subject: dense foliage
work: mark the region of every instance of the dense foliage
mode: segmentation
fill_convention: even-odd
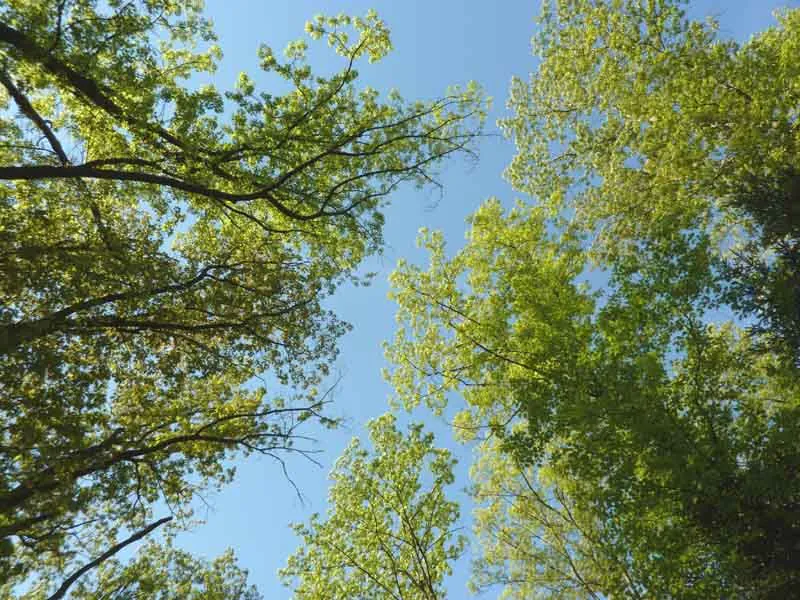
[[[410,425],[407,435],[398,430],[394,415],[384,415],[367,424],[373,449],[370,453],[356,438],[347,447],[332,471],[328,510],[325,516],[313,515],[309,523],[294,526],[302,544],[280,573],[285,583],[294,587],[294,597],[306,600],[386,599],[395,600],[435,600],[446,597],[442,585],[444,577],[452,572],[450,563],[462,553],[466,539],[454,529],[460,513],[457,504],[445,497],[445,488],[453,482],[453,461],[449,451],[435,447],[432,434],[424,433],[421,424]]]
[[[462,436],[481,439],[475,472],[476,534],[480,549],[474,581],[478,587],[500,585],[507,597],[598,598],[788,598],[800,581],[800,381],[797,370],[797,170],[800,10],[779,14],[778,25],[741,44],[718,39],[714,24],[688,21],[677,2],[670,0],[560,0],[545,4],[535,45],[541,61],[529,82],[513,81],[510,105],[515,113],[502,124],[519,149],[506,177],[533,201],[508,210],[490,200],[472,217],[467,246],[448,258],[441,234],[424,232],[422,239],[431,256],[427,270],[402,262],[394,277],[401,329],[387,351],[395,366],[389,375],[403,402],[441,410],[457,391],[466,404],[454,423]]]
[[[306,27],[311,39],[323,38],[341,58],[342,70],[322,77],[305,62],[306,41],[292,42],[281,59],[265,45],[258,52],[263,71],[284,80],[285,94],[259,91],[254,78],[242,73],[233,91],[189,84],[213,72],[221,55],[199,0],[62,0],[51,2],[12,0],[0,4],[0,483],[0,596],[26,589],[25,597],[42,598],[79,574],[87,575],[140,534],[189,524],[195,494],[231,480],[231,457],[256,451],[282,460],[281,453],[305,451],[294,443],[297,427],[310,416],[323,420],[324,395],[319,390],[346,326],[322,304],[343,281],[359,282],[355,269],[365,256],[381,248],[382,204],[398,185],[434,182],[436,164],[452,153],[468,151],[483,110],[475,87],[428,102],[410,102],[357,85],[357,62],[381,60],[391,48],[388,30],[373,12],[362,18],[318,17]],[[260,383],[262,372],[290,390],[287,396]],[[100,571],[98,581],[116,581],[131,574]],[[162,510],[173,518],[154,518]]]
[[[715,22],[688,20],[682,0],[550,0],[544,2],[533,49],[540,60],[530,78],[512,80],[508,117],[500,125],[518,149],[505,177],[525,199],[508,206],[492,198],[470,217],[466,245],[450,253],[440,232],[422,230],[428,267],[401,261],[392,278],[399,328],[387,351],[397,404],[452,415],[455,434],[474,449],[472,587],[519,599],[792,598],[800,579],[800,9],[780,12],[775,26],[741,43],[720,38]],[[283,79],[286,93],[257,92],[257,78],[242,74],[234,91],[188,85],[187,79],[212,73],[221,55],[198,1],[188,0],[10,0],[0,6],[0,595],[36,600],[67,598],[259,598],[230,552],[207,562],[174,547],[171,532],[189,526],[197,494],[232,480],[231,458],[256,452],[282,461],[287,452],[306,453],[298,429],[308,418],[329,425],[322,387],[345,325],[323,305],[341,283],[358,282],[357,265],[381,247],[382,205],[398,185],[431,183],[437,163],[453,153],[469,152],[485,109],[473,86],[430,102],[412,102],[357,86],[357,62],[381,60],[391,48],[388,31],[376,15],[318,17],[306,27],[311,39],[324,38],[343,61],[340,72],[315,76],[305,61],[306,41],[292,42],[281,60],[266,45],[258,51],[263,71]],[[445,580],[467,548],[458,505],[448,496],[456,462],[419,423],[402,430],[391,413],[369,423],[370,446],[354,439],[332,470],[327,511],[293,527],[301,544],[279,575],[298,599],[432,599],[446,597]]]

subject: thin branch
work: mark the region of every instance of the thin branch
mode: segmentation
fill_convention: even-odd
[[[64,166],[70,162],[60,142],[43,117],[37,112],[28,99],[14,83],[10,76],[4,69],[0,69],[0,81],[14,100],[22,114],[29,118],[43,134],[46,138],[57,157]]]

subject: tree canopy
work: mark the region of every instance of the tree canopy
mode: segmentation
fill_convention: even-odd
[[[171,545],[159,545],[151,541],[145,544],[137,553],[134,559],[125,564],[112,559],[99,565],[97,575],[91,580],[79,579],[70,597],[80,600],[92,600],[98,598],[118,598],[122,600],[144,598],[151,598],[155,600],[174,600],[182,597],[191,600],[262,600],[263,596],[251,585],[247,584],[247,572],[239,568],[231,549],[212,561],[201,560]]]
[[[386,95],[358,84],[357,63],[382,59],[391,49],[388,29],[373,12],[363,17],[317,17],[306,26],[309,38],[324,39],[341,60],[341,69],[329,75],[316,75],[305,60],[306,40],[292,42],[281,58],[265,45],[258,50],[262,70],[285,80],[285,94],[258,89],[257,78],[243,73],[232,91],[190,84],[190,79],[213,73],[222,54],[198,0],[28,2],[13,0],[0,4],[0,422],[0,596],[26,588],[25,598],[45,598],[78,573],[91,573],[129,540],[163,526],[174,529],[188,525],[197,495],[232,479],[231,457],[255,452],[281,459],[288,452],[306,452],[296,429],[309,417],[325,423],[323,385],[346,324],[324,307],[325,300],[342,282],[361,282],[356,269],[364,257],[381,249],[382,206],[398,185],[435,183],[436,165],[453,153],[470,152],[484,110],[478,88],[471,86],[431,101],[404,101],[396,91]],[[99,571],[97,581],[118,581],[132,571]],[[268,390],[259,377],[265,373],[276,383]],[[220,577],[229,563],[213,563]],[[188,571],[186,560],[170,553]]]
[[[451,564],[463,551],[466,539],[454,529],[459,516],[458,505],[445,496],[445,488],[453,483],[454,460],[449,451],[434,447],[433,435],[424,432],[421,424],[410,424],[407,435],[399,430],[394,415],[388,414],[369,422],[368,428],[373,448],[370,453],[356,437],[347,447],[332,471],[328,510],[325,516],[313,515],[309,523],[294,525],[302,543],[281,573],[284,582],[293,587],[294,597],[307,600],[381,599],[404,600],[434,600],[446,597],[442,586],[443,578],[451,572]]]
[[[389,375],[401,401],[411,407],[423,402],[440,412],[456,393],[465,402],[453,425],[464,438],[481,440],[475,472],[476,536],[480,549],[473,581],[477,587],[500,585],[507,597],[590,598],[781,598],[793,595],[800,566],[800,415],[795,328],[797,322],[796,203],[798,72],[794,55],[800,41],[800,10],[780,13],[777,25],[742,44],[718,39],[715,24],[690,21],[674,0],[562,0],[545,3],[534,45],[541,62],[527,83],[517,78],[510,89],[513,115],[502,123],[518,150],[505,175],[530,200],[508,209],[492,199],[472,216],[466,246],[450,256],[438,232],[422,232],[421,241],[431,256],[427,269],[402,261],[393,278],[400,328],[387,353],[394,366]]]
[[[689,20],[682,0],[544,0],[533,43],[538,62],[529,79],[513,78],[503,131],[517,149],[505,176],[522,198],[512,204],[489,198],[469,219],[465,246],[451,252],[441,231],[420,231],[428,265],[401,260],[391,280],[398,309],[396,336],[385,346],[395,405],[451,416],[454,433],[474,451],[470,488],[473,536],[467,539],[452,491],[456,461],[419,422],[403,428],[391,412],[368,423],[370,444],[354,438],[332,470],[327,510],[293,526],[300,544],[279,575],[297,599],[433,600],[447,597],[446,579],[471,545],[473,591],[495,591],[509,599],[791,598],[800,579],[800,9],[780,11],[775,25],[742,43],[722,38],[714,20]],[[291,42],[282,57],[262,45],[259,66],[284,91],[261,91],[260,76],[242,74],[233,90],[189,83],[213,75],[222,53],[197,0],[8,0],[0,8],[0,593],[27,600],[164,598],[259,599],[230,551],[210,561],[175,547],[174,533],[195,523],[193,509],[203,493],[232,481],[234,458],[258,452],[282,463],[289,453],[308,455],[305,421],[332,426],[325,385],[346,324],[325,306],[342,283],[364,283],[357,266],[382,247],[382,208],[400,184],[436,185],[436,167],[454,153],[472,153],[486,109],[479,87],[454,88],[433,101],[410,101],[358,85],[358,63],[381,60],[392,48],[387,26],[375,15],[316,17],[305,28],[310,40],[324,39],[341,60],[340,70],[320,76],[306,62],[307,40]]]

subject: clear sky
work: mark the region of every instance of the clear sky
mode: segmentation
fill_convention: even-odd
[[[403,189],[394,195],[386,212],[386,251],[366,264],[365,269],[379,272],[371,288],[340,289],[330,305],[355,327],[342,341],[337,367],[342,379],[336,390],[333,412],[346,418],[346,425],[338,431],[318,432],[321,468],[299,459],[289,460],[290,474],[306,498],[301,504],[276,463],[254,456],[239,465],[237,480],[220,493],[207,497],[212,509],[200,514],[208,522],[179,538],[180,545],[197,554],[213,557],[232,546],[253,582],[269,600],[289,597],[291,593],[280,585],[275,572],[297,545],[287,523],[305,520],[313,512],[324,512],[329,468],[352,435],[362,435],[365,421],[386,411],[390,390],[380,378],[384,362],[380,343],[393,335],[395,306],[387,298],[387,277],[398,259],[423,260],[415,245],[416,232],[423,226],[444,230],[451,251],[460,247],[464,239],[465,219],[486,197],[497,196],[507,202],[515,196],[500,176],[513,151],[511,144],[497,137],[488,137],[481,142],[479,163],[451,162],[442,173],[444,191]],[[225,57],[214,81],[220,89],[229,89],[242,69],[259,81],[256,53],[257,46],[264,41],[280,52],[287,42],[303,35],[304,22],[317,13],[362,14],[374,7],[391,29],[395,51],[381,63],[360,69],[365,82],[381,90],[396,88],[408,99],[440,96],[450,84],[477,80],[495,100],[486,132],[497,133],[494,121],[503,115],[508,84],[512,75],[527,76],[536,64],[529,51],[539,0],[206,0],[208,15],[213,19]],[[744,39],[774,22],[771,12],[778,6],[798,7],[798,0],[695,0],[689,8],[693,16],[713,14],[720,20],[722,36]],[[323,42],[311,51],[312,66],[319,71],[329,71],[342,65]],[[448,585],[450,599],[466,597],[468,557],[461,561]],[[440,445],[453,446],[447,425],[427,417]],[[464,449],[458,451],[460,487],[465,485],[469,456]],[[467,526],[469,505],[462,508]]]

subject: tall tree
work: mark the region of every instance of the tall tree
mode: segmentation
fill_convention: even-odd
[[[372,452],[368,450],[355,438],[337,462],[331,475],[332,483],[329,494],[329,507],[325,516],[314,515],[308,524],[297,524],[295,530],[303,542],[280,573],[285,583],[294,588],[294,597],[306,600],[340,600],[348,599],[437,600],[445,597],[441,582],[451,571],[451,564],[464,550],[465,538],[454,529],[459,516],[457,504],[447,499],[445,487],[453,483],[454,460],[447,450],[436,448],[432,434],[424,433],[421,425],[410,425],[407,435],[398,429],[394,415],[387,414],[368,423]]]
[[[800,10],[781,13],[778,25],[742,45],[717,39],[714,25],[687,21],[679,3],[669,0],[563,0],[546,3],[536,46],[542,61],[528,84],[516,79],[511,94],[512,117],[503,124],[519,150],[507,173],[512,184],[534,200],[505,212],[497,201],[489,201],[472,217],[467,246],[449,259],[440,234],[422,236],[432,258],[427,270],[402,262],[394,277],[401,327],[388,353],[396,366],[390,376],[401,398],[410,406],[425,401],[439,411],[457,390],[467,404],[455,423],[462,433],[494,436],[518,473],[505,483],[489,479],[489,490],[513,489],[522,500],[504,508],[483,499],[489,509],[478,522],[480,538],[513,523],[523,528],[507,539],[533,541],[528,556],[566,572],[564,587],[557,572],[537,569],[514,555],[487,549],[477,583],[528,576],[532,587],[508,590],[522,597],[533,588],[544,597],[626,596],[699,598],[720,597],[777,598],[792,596],[800,570],[800,409],[793,328],[796,323],[793,208],[800,73],[791,56],[800,44]],[[762,270],[735,272],[735,256],[755,248]],[[585,560],[599,547],[609,567],[598,570]],[[732,303],[735,286],[748,286],[748,295]],[[504,458],[479,472],[501,471]],[[725,318],[737,308],[745,322]]]
[[[490,202],[474,215],[468,246],[448,260],[440,235],[430,235],[431,263],[427,270],[403,264],[394,277],[401,327],[388,355],[396,365],[390,376],[401,398],[411,407],[422,401],[440,411],[455,390],[466,402],[453,424],[463,436],[495,436],[517,469],[532,468],[527,481],[489,481],[497,496],[521,488],[523,505],[537,501],[537,494],[562,513],[568,507],[610,564],[622,561],[633,582],[594,577],[591,591],[581,588],[579,599],[637,592],[643,597],[707,598],[738,594],[748,597],[780,597],[796,583],[800,484],[798,480],[800,417],[797,376],[776,354],[759,351],[752,336],[729,323],[712,326],[704,323],[705,303],[686,303],[636,281],[600,297],[579,280],[589,263],[574,241],[549,232],[542,210],[520,207],[505,216],[498,202]],[[540,552],[550,560],[564,541],[577,544],[584,532],[574,528],[560,538],[539,540],[547,549],[528,548],[532,561]],[[503,521],[479,518],[478,539],[484,538]],[[512,565],[488,547],[489,567],[506,568]],[[573,597],[549,588],[544,577],[537,591],[545,597]],[[534,529],[539,513],[521,520],[518,505],[512,521]],[[482,473],[508,472],[502,461],[483,466]],[[506,520],[508,513],[498,505],[487,515]],[[477,500],[486,501],[485,486]]]
[[[312,416],[325,420],[319,388],[336,353],[336,339],[348,327],[322,306],[339,283],[359,280],[355,270],[363,258],[381,247],[382,204],[400,184],[434,182],[436,164],[452,153],[468,152],[483,112],[479,92],[473,86],[430,102],[404,102],[396,92],[384,98],[373,89],[357,87],[357,62],[380,60],[391,48],[388,31],[377,16],[317,18],[306,27],[311,38],[325,38],[343,61],[341,70],[327,77],[315,75],[305,60],[306,41],[290,43],[282,60],[265,45],[258,51],[263,70],[284,79],[289,91],[279,94],[257,91],[255,81],[242,73],[235,89],[222,93],[213,86],[190,87],[187,78],[213,72],[221,54],[199,0],[186,0],[11,2],[0,4],[0,422],[0,594],[7,595],[23,580],[52,591],[84,565],[92,564],[131,537],[167,524],[152,513],[170,508],[173,528],[187,524],[196,494],[231,480],[230,458],[255,451],[275,457],[304,450],[295,445],[297,425]],[[293,391],[284,398],[253,379],[265,371]]]

